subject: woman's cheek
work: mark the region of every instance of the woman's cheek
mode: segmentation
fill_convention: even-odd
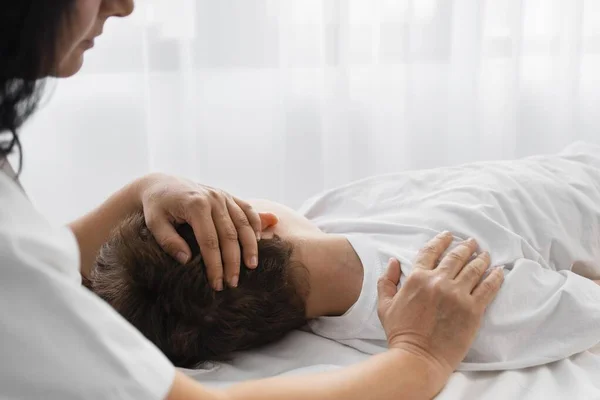
[[[84,59],[84,52],[91,47],[85,42],[95,34],[94,30],[98,22],[100,5],[102,0],[77,0],[72,15],[67,18],[68,23],[64,25],[65,27],[61,35],[61,39],[59,43],[60,60],[57,72],[57,77],[69,77],[77,73],[83,65]]]

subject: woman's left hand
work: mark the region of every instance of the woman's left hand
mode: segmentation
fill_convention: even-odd
[[[258,213],[247,203],[221,190],[183,179],[161,174],[152,174],[142,178],[140,194],[147,226],[163,249],[183,264],[187,263],[191,256],[191,250],[183,238],[176,232],[175,225],[187,223],[192,227],[207,269],[207,275],[214,289],[222,290],[224,277],[229,286],[236,286],[239,278],[241,246],[246,266],[254,269],[258,264],[258,249],[257,240],[260,240],[261,222]]]

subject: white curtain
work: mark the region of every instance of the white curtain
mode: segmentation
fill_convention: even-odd
[[[42,110],[22,131],[25,150],[23,182],[39,208],[60,223],[82,214],[124,183],[151,170],[174,173],[223,188],[242,197],[266,197],[295,206],[317,191],[374,174],[491,159],[506,159],[556,151],[575,139],[600,142],[600,0],[140,0],[132,18],[109,21],[93,52],[88,53],[82,73],[71,79],[52,83]]]

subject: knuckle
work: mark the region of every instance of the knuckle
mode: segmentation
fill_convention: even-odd
[[[500,273],[496,275],[491,283],[492,287],[492,289],[494,292],[500,289],[501,286],[505,278],[503,273]]]
[[[217,237],[213,235],[208,235],[207,237],[203,239],[201,244],[205,249],[210,250],[219,250],[219,241]]]
[[[425,247],[421,248],[418,252],[416,259],[416,264],[422,266],[429,267],[433,267],[436,262],[440,254],[435,247],[430,245],[426,245]],[[435,259],[436,261],[431,261]]]
[[[214,199],[221,199],[227,197],[227,195],[223,190],[215,188],[211,188],[209,191],[209,196]]]
[[[196,193],[195,193],[190,196],[189,202],[189,206],[200,210],[204,210],[208,208],[210,204],[209,200],[204,196],[200,194]]]
[[[240,215],[236,220],[237,225],[241,228],[245,228],[250,227],[250,223],[248,219],[245,215]]]
[[[146,192],[147,198],[147,200],[151,202],[156,202],[162,199],[167,196],[168,192],[168,187],[166,186],[161,186],[159,187],[155,187],[147,193]]]
[[[459,253],[455,251],[451,251],[453,252],[449,252],[445,257],[447,259],[451,261],[457,261],[459,262],[464,260],[463,256]]]
[[[162,238],[158,240],[157,241],[157,242],[161,248],[168,252],[170,252],[175,249],[175,245],[173,240],[169,238]]]
[[[406,281],[406,285],[412,284],[417,285],[421,285],[419,286],[426,284],[429,278],[427,274],[423,270],[419,269],[416,269],[412,271],[412,273],[407,277]],[[383,276],[381,279],[385,279]]]
[[[428,255],[433,255],[437,254],[437,247],[431,244],[426,244],[420,251],[421,254]]]
[[[471,263],[473,267],[479,274],[483,274],[488,268],[490,264],[489,260],[478,258]]]
[[[503,283],[505,279],[505,275],[502,273],[500,273],[497,279],[497,284],[498,290]]]
[[[224,230],[223,235],[223,239],[229,241],[233,241],[237,242],[238,238],[238,234],[236,229],[232,226],[229,226]]]
[[[481,269],[479,269],[471,267],[472,268],[468,268],[465,272],[465,279],[468,283],[474,284],[479,280],[480,280],[483,273]]]
[[[486,272],[488,270],[489,264],[490,263],[484,262],[478,262],[480,263],[475,264],[474,268],[475,272],[474,272],[477,276],[477,278],[481,278]]]
[[[254,209],[251,204],[248,203],[243,201],[238,201],[238,203],[239,207],[247,213],[249,212],[253,212]]]
[[[495,284],[492,282],[494,281],[486,280],[485,281],[481,283],[482,287],[485,293],[494,291],[495,287]]]
[[[484,269],[486,266],[487,262],[485,258],[478,257],[474,259],[470,264],[474,269]]]
[[[388,280],[385,276],[382,276],[378,278],[377,285],[378,290],[382,290],[385,286]]]
[[[145,222],[148,229],[152,231],[156,230],[160,225],[160,220],[154,216],[150,215],[145,218]]]
[[[417,283],[422,284],[426,284],[426,283],[431,281],[431,280],[435,279],[435,275],[431,273],[431,271],[420,269],[414,272],[417,272],[416,275],[413,271],[410,276],[415,275],[414,277]]]
[[[476,262],[472,262],[464,268],[464,273],[467,279],[471,280],[481,276],[482,272],[483,274],[483,269],[482,264]]]

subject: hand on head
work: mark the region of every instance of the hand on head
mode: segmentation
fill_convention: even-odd
[[[379,301],[378,314],[385,330],[390,348],[402,349],[425,359],[445,373],[453,372],[464,358],[474,339],[479,328],[484,311],[494,298],[503,282],[504,276],[501,269],[494,269],[482,282],[481,279],[490,264],[489,254],[485,252],[470,260],[478,246],[474,240],[465,241],[444,256],[436,267],[437,261],[452,242],[452,236],[448,234],[440,234],[433,239],[419,252],[413,270],[402,287],[397,289],[400,277],[400,263],[396,260],[390,260],[387,271],[378,282]]]
[[[247,203],[221,190],[182,179],[154,173],[142,180],[141,198],[146,224],[162,248],[181,263],[187,263],[191,257],[191,251],[185,240],[176,233],[175,225],[186,223],[192,227],[205,263],[212,287],[217,290],[222,290],[224,282],[232,286],[237,286],[239,276],[242,252],[244,259],[244,264],[250,268],[255,268],[258,264],[258,244],[262,228],[261,216]]]

